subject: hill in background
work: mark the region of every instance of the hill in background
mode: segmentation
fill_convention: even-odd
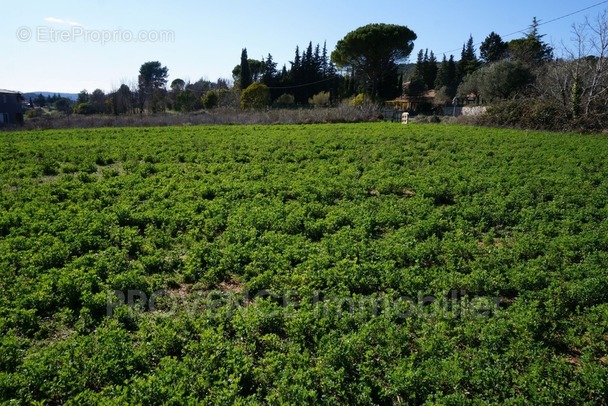
[[[71,100],[77,100],[78,94],[76,93],[65,93],[53,92],[41,91],[38,91],[34,92],[22,93],[25,100],[29,100],[30,96],[33,99],[39,95],[41,94],[45,97],[52,96],[58,94],[59,96],[67,98]]]

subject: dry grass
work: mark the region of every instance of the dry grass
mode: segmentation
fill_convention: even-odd
[[[46,116],[27,119],[22,127],[13,127],[5,129],[43,130],[48,129],[113,127],[139,127],[162,126],[199,125],[256,124],[302,124],[352,122],[364,122],[378,120],[379,113],[375,106],[354,107],[346,105],[341,105],[336,107],[328,108],[274,109],[262,110],[245,110],[230,108],[223,108],[186,114],[166,113],[150,115],[124,115],[120,116],[104,115],[96,115]]]

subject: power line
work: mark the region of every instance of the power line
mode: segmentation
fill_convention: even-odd
[[[601,5],[607,3],[608,3],[608,0],[606,0],[578,10],[552,19],[548,21],[537,24],[540,26],[545,25],[554,22],[571,16]],[[504,38],[520,33],[524,33],[529,27],[501,36]],[[460,50],[460,48],[456,48],[438,53],[437,55],[446,54]],[[478,46],[482,43],[480,42],[474,45]]]
[[[608,0],[606,0],[587,7],[579,10],[560,17],[555,18],[546,22],[540,23],[539,26],[547,24],[556,21],[587,10],[598,6],[605,3],[608,3]]]
[[[336,79],[333,77],[313,82],[304,84],[288,86],[274,87],[269,86],[268,88],[271,89],[284,89],[297,88],[309,86],[329,81]]]
[[[538,24],[540,26],[548,24],[568,17],[582,12],[606,3],[608,3],[608,0],[605,0],[600,2],[584,8],[578,10],[552,19]],[[336,79],[333,77],[313,82],[304,84],[288,86],[269,86],[268,89],[289,89],[300,88],[322,83]],[[511,33],[501,36],[504,38],[520,33],[525,32],[529,27]],[[461,48],[456,48],[448,51],[440,52],[438,55],[457,51]],[[474,44],[478,47],[481,43]]]
[[[573,12],[567,14],[550,20],[545,22],[538,23],[538,26],[540,26],[548,24],[568,17],[593,8],[605,3],[608,3],[608,0],[606,0],[601,2]],[[520,30],[512,33],[507,34],[503,37],[507,37],[521,32],[525,32],[525,30]]]

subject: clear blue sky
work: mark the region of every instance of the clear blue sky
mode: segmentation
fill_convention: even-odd
[[[194,82],[202,77],[214,81],[219,77],[231,78],[232,68],[239,63],[241,49],[246,47],[250,58],[260,59],[270,53],[279,67],[293,59],[295,46],[306,47],[309,41],[322,44],[326,40],[329,52],[333,50],[337,41],[356,28],[371,23],[388,23],[406,25],[417,34],[416,47],[410,59],[414,61],[417,50],[428,48],[441,58],[442,53],[453,53],[458,60],[463,43],[472,35],[477,45],[494,30],[506,40],[517,38],[524,34],[507,35],[528,28],[534,16],[541,22],[540,33],[556,48],[560,48],[562,41],[571,46],[571,26],[608,9],[608,1],[594,0],[522,0],[500,1],[477,0],[455,1],[421,1],[397,0],[371,1],[311,0],[300,2],[269,0],[257,2],[237,0],[229,1],[178,1],[54,0],[16,3],[11,7],[3,7],[1,26],[0,88],[29,92],[33,91],[78,92],[85,88],[91,93],[96,87],[108,92],[123,83],[134,84],[142,62],[158,60],[169,68],[169,82],[177,77]],[[555,19],[589,7],[584,11],[550,22]],[[139,34],[144,41],[134,41]]]

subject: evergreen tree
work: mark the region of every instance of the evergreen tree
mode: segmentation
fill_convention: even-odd
[[[438,72],[437,60],[432,50],[429,55],[429,50],[425,48],[424,52],[420,50],[417,56],[417,60],[412,81],[419,82],[415,84],[416,89],[424,87],[427,90],[435,88],[435,82]]]
[[[261,83],[269,87],[272,99],[279,97],[282,93],[280,89],[276,89],[274,88],[280,79],[277,70],[277,63],[273,61],[273,56],[269,53],[267,57],[263,62],[263,71],[262,76]]]
[[[546,43],[541,40],[546,35],[540,35],[538,29],[539,23],[535,16],[533,17],[533,21],[530,27],[530,29],[527,35],[528,39],[535,41],[539,44],[539,48],[536,56],[539,61],[548,61],[553,59],[553,48]]]
[[[309,44],[304,55],[302,59],[302,68],[303,72],[302,81],[304,81],[300,84],[305,85],[314,82],[316,78],[316,73],[315,60],[313,50],[312,42],[309,42]],[[304,96],[307,102],[309,95]],[[306,89],[303,89],[306,94]]]
[[[444,54],[441,62],[439,66],[435,83],[435,89],[441,90],[449,100],[455,96],[456,92],[456,64],[453,55],[450,55],[449,61]]]
[[[309,44],[304,55],[303,54],[302,62],[303,70],[307,72],[308,74],[313,68],[314,61],[313,58],[313,51],[312,42],[309,42]]]
[[[437,60],[433,52],[431,50],[425,65],[425,74],[424,79],[425,83],[429,89],[434,89],[435,85],[435,81],[437,76],[438,70]]]
[[[449,79],[448,83],[455,85],[457,80],[457,75],[456,77],[457,72],[457,68],[455,60],[453,55],[450,55],[450,58],[448,62],[448,79]]]
[[[242,91],[252,84],[251,75],[249,65],[246,48],[243,48],[241,56],[240,82],[240,87]]]
[[[276,69],[277,63],[273,61],[273,56],[269,53],[267,57],[263,62],[264,68],[263,66],[262,82],[268,86],[272,85],[276,77],[277,73]]]
[[[507,54],[508,46],[497,33],[491,32],[482,43],[480,46],[480,56],[483,61],[487,63],[496,62],[505,58]]]
[[[418,53],[416,62],[412,76],[412,80],[422,80],[422,79],[424,75],[424,65],[425,63],[424,52],[421,48]]]
[[[544,35],[540,35],[538,31],[538,26],[539,24],[535,16],[528,32],[525,38],[512,40],[508,43],[509,55],[512,61],[518,61],[530,66],[554,59],[553,58],[553,49],[547,44],[542,41]]]
[[[321,72],[324,77],[328,77],[329,74],[330,76],[330,64],[329,57],[327,51],[326,42],[325,40],[322,50],[321,60],[321,64],[320,66]]]
[[[138,96],[139,98],[138,105],[141,114],[145,111],[155,113],[159,111],[163,111],[166,107],[165,102],[165,88],[168,76],[168,68],[164,66],[158,61],[150,61],[141,65],[138,77]]]
[[[299,50],[299,46],[296,46],[294,60],[292,63],[292,71],[297,71],[301,66],[301,59]]]
[[[466,43],[463,47],[461,54],[461,58],[457,65],[457,75],[460,82],[466,75],[473,73],[479,66],[479,62],[476,56],[476,51],[474,47],[473,37],[471,35]]]
[[[406,86],[405,93],[410,96],[420,96],[423,92],[427,90],[426,85],[424,80],[425,62],[425,52],[421,49],[418,53],[414,70],[410,78],[408,85]],[[428,58],[428,52],[426,57]]]
[[[320,51],[320,47],[318,43],[317,43],[315,47],[315,49],[313,57],[313,65],[316,76],[322,76],[322,65]]]
[[[304,79],[305,73],[305,52],[300,53],[300,49],[297,44],[295,51],[294,60],[291,64],[291,69],[289,75],[289,80],[285,85],[289,86],[293,86],[293,94],[295,98],[297,103],[302,103],[303,98],[301,95],[302,89],[298,85],[302,83]]]
[[[42,94],[38,94],[35,99],[35,103],[40,107],[45,107],[46,105],[46,99]]]
[[[349,33],[341,40],[337,44],[331,55],[331,60],[340,67],[351,69],[354,74],[354,78],[357,83],[372,100],[379,101],[393,98],[400,93],[398,87],[399,73],[397,65],[404,62],[413,50],[413,42],[417,37],[415,33],[407,27],[393,24],[368,24]]]
[[[437,75],[435,83],[435,88],[440,88],[447,85],[448,83],[448,61],[445,54],[443,54],[442,60],[439,66]]]
[[[332,99],[338,98],[339,88],[339,82],[335,66],[331,61],[327,49],[326,42],[324,42],[321,55],[321,61],[319,69],[320,74],[320,78],[326,80],[321,85],[322,89],[330,92]]]
[[[464,59],[471,61],[476,60],[476,51],[474,47],[474,43],[472,35],[471,35],[468,40],[464,49]]]
[[[273,100],[287,93],[294,97],[296,103],[305,104],[315,95],[321,92],[329,92],[332,98],[338,97],[339,89],[339,82],[335,66],[330,60],[325,42],[322,48],[317,42],[316,46],[310,41],[304,52],[300,52],[300,47],[296,45],[294,59],[290,62],[291,70],[284,64],[281,70],[277,72],[277,65],[270,54],[260,62],[250,59],[248,61],[251,76],[255,77],[257,63],[261,64],[260,77],[260,82],[268,87]],[[233,75],[235,82],[240,81],[242,67],[238,64],[233,70]]]
[[[424,53],[422,49],[418,52],[417,56],[417,60],[416,63],[415,72],[417,75],[422,76],[423,67],[424,61]]]
[[[291,68],[289,72],[290,80],[291,82],[295,83],[299,81],[300,79],[300,74],[302,67],[302,60],[300,54],[299,46],[296,46],[295,52],[294,59],[291,63]]]
[[[90,96],[86,89],[84,90],[83,90],[78,94],[76,103],[78,104],[87,103],[89,102],[89,98]]]

